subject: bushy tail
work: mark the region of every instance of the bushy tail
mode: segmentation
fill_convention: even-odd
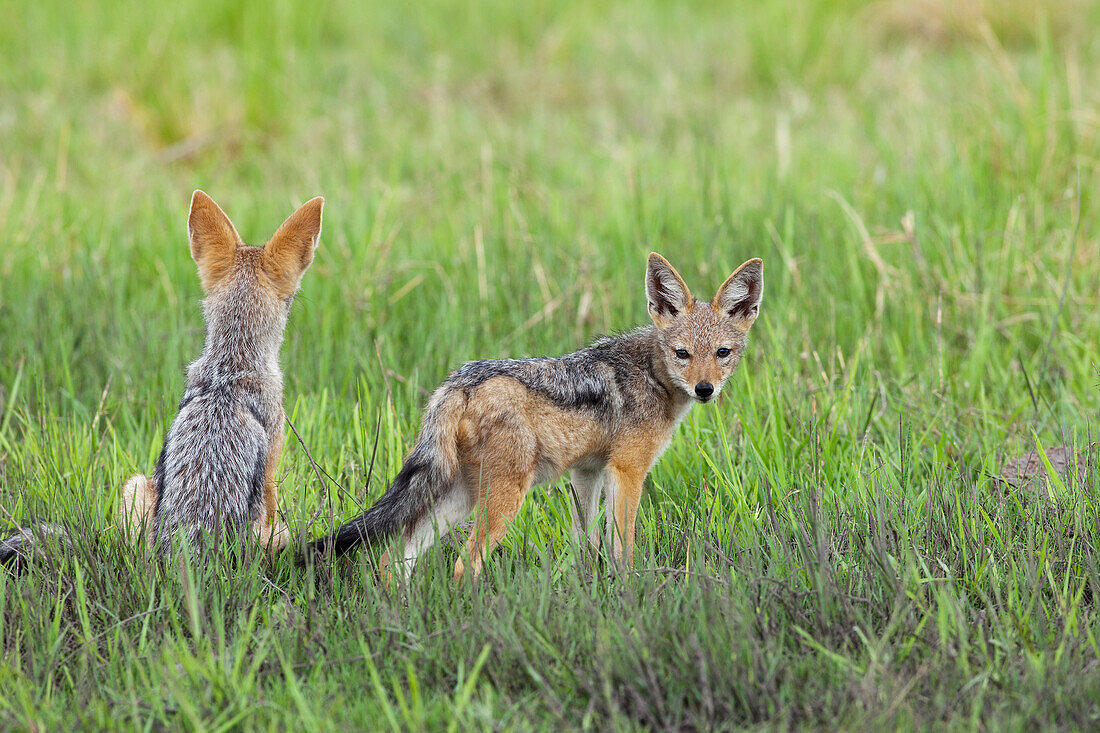
[[[52,539],[60,539],[68,542],[69,536],[68,530],[64,526],[44,523],[38,523],[27,527],[20,527],[6,536],[0,539],[0,564],[16,570],[24,569],[33,556],[43,550],[43,545],[48,543]]]
[[[466,401],[463,394],[444,385],[433,396],[425,413],[418,441],[388,490],[375,504],[332,534],[308,545],[301,562],[321,554],[343,555],[362,543],[371,543],[388,538],[404,530],[425,514],[455,480],[458,470],[457,429]]]

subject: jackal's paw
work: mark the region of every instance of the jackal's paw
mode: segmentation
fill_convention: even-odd
[[[151,540],[151,531],[156,499],[155,484],[147,477],[137,473],[127,481],[122,490],[118,519],[118,524],[124,538],[129,543],[136,544],[143,536]]]

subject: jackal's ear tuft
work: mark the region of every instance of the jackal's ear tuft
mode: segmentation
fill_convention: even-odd
[[[719,289],[713,301],[713,306],[725,312],[729,317],[745,321],[750,325],[757,317],[762,295],[762,277],[763,263],[761,259],[757,258],[745,262],[732,274]]]
[[[650,253],[648,260],[645,286],[650,316],[659,328],[665,328],[680,314],[691,309],[694,303],[694,299],[684,281],[670,263],[657,253]]]
[[[201,190],[195,190],[192,197],[188,219],[188,233],[191,254],[197,265],[203,288],[207,291],[224,278],[232,271],[240,238],[230,219],[211,197]]]
[[[262,257],[263,269],[282,297],[294,294],[305,271],[311,264],[321,231],[324,197],[316,197],[305,203],[284,222],[265,246]]]

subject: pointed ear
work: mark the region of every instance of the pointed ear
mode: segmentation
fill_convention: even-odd
[[[265,246],[262,258],[263,270],[275,286],[281,298],[293,295],[297,289],[302,275],[312,262],[321,231],[324,197],[316,197],[305,203],[284,222]]]
[[[684,281],[670,263],[657,253],[650,253],[648,260],[645,286],[650,316],[658,328],[665,328],[680,314],[691,309],[694,304],[694,299]]]
[[[204,291],[207,291],[231,272],[234,264],[236,251],[241,240],[234,226],[228,217],[209,195],[200,190],[195,190],[192,197],[188,219],[188,233],[191,254],[197,266]]]
[[[750,326],[757,317],[762,295],[762,276],[763,264],[761,259],[757,258],[743,263],[725,282],[719,289],[712,304],[715,309],[723,312],[729,317],[745,321]]]

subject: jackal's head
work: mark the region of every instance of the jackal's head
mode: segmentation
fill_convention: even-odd
[[[246,342],[253,341],[259,350],[279,343],[289,310],[302,276],[311,263],[321,230],[323,198],[317,197],[305,203],[280,226],[267,244],[261,247],[245,246],[229,218],[206,193],[197,189],[193,194],[188,221],[188,232],[191,254],[196,263],[206,298],[203,304],[208,324],[208,341],[224,337]]]
[[[705,403],[718,396],[725,382],[740,361],[748,331],[757,317],[762,294],[762,259],[751,259],[743,264],[725,281],[710,302],[696,300],[676,270],[660,254],[651,253],[647,262],[646,291],[650,315],[658,330],[658,360],[663,364],[673,386],[692,398]]]

